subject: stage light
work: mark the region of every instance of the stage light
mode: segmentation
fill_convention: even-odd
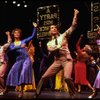
[[[5,3],[8,3],[8,1],[5,1]]]
[[[25,1],[22,2],[25,3]]]
[[[16,4],[16,1],[13,1],[13,4]]]
[[[25,0],[24,1],[20,1],[14,0],[12,2],[13,6],[14,4],[16,8],[16,5],[18,7],[22,7],[27,8],[28,6]],[[11,2],[9,2],[6,0],[3,2],[6,4],[10,3],[8,4],[11,4]]]
[[[17,4],[18,7],[22,5],[21,4]]]
[[[27,6],[25,3],[24,7],[26,8]]]

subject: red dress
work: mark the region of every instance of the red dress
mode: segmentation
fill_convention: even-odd
[[[86,72],[86,66],[85,61],[87,60],[88,56],[86,52],[82,52],[82,50],[81,50],[79,45],[77,44],[76,46],[78,55],[77,60],[77,61],[74,66],[75,76],[75,84],[86,85],[89,83],[86,77],[87,73],[86,74],[87,70]]]

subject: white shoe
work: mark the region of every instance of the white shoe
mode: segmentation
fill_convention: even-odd
[[[94,92],[87,98],[91,98],[90,99],[94,97],[96,94],[96,92]]]
[[[91,99],[93,97],[91,95],[87,98]]]

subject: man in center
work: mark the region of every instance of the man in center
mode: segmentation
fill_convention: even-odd
[[[52,38],[47,44],[48,51],[54,54],[54,61],[53,63],[42,76],[37,86],[36,93],[34,97],[37,98],[35,97],[39,96],[40,93],[42,88],[43,82],[50,78],[51,77],[56,74],[63,68],[64,70],[64,76],[65,82],[66,82],[68,86],[69,94],[71,97],[74,96],[75,92],[75,88],[71,77],[73,65],[73,60],[70,53],[68,46],[68,42],[67,37],[69,37],[69,34],[70,36],[72,32],[76,29],[77,25],[77,18],[79,11],[76,9],[74,9],[74,15],[73,19],[72,24],[63,34],[59,34],[58,29],[56,25],[51,25],[50,27],[50,31],[49,31],[52,36]]]

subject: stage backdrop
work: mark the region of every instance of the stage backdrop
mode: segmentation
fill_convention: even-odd
[[[99,53],[100,55],[100,50],[99,49],[100,47],[98,48],[96,41],[98,38],[100,41],[100,34],[97,34],[98,27],[100,26],[100,2],[94,1],[95,2],[91,2],[91,30],[87,32],[87,36],[89,40],[89,44],[90,44],[93,50],[93,53],[98,55]]]

